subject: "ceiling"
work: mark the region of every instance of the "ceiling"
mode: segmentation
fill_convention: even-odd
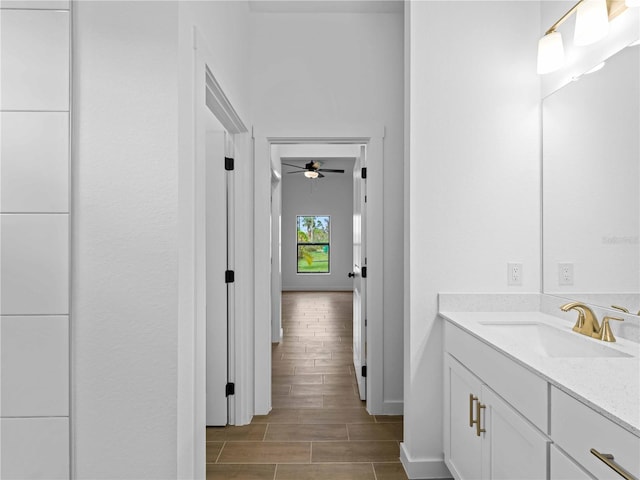
[[[404,0],[249,0],[249,4],[251,11],[265,13],[399,13],[403,13],[404,9]]]

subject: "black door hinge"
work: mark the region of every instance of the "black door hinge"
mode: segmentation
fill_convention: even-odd
[[[234,169],[234,158],[226,157],[225,158],[225,170],[229,171],[233,171]]]
[[[366,179],[367,177],[367,169],[366,167],[362,167],[361,172],[361,177],[362,179]]]
[[[367,366],[365,365],[361,367],[361,376],[363,377],[367,377]]]
[[[225,272],[225,283],[234,283],[235,279],[235,272],[232,270],[228,270],[226,271]]]
[[[363,266],[361,270],[361,274],[362,278],[367,278],[367,267],[365,266]]]
[[[225,389],[225,396],[227,397],[235,394],[235,384],[233,383],[227,383]]]

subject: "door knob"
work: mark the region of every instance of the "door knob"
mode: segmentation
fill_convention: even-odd
[[[349,272],[348,275],[349,278],[351,278],[355,277],[355,273],[351,272]]]

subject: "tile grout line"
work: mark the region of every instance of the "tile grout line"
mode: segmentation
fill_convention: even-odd
[[[373,472],[373,474],[374,480],[377,480],[377,475],[375,469],[374,463],[372,461],[371,465]]]
[[[218,463],[221,456],[222,452],[223,451],[225,447],[227,442],[225,440],[222,447],[218,453],[218,454],[214,463]]]

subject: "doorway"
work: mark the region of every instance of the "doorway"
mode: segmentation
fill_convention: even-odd
[[[272,248],[276,261],[272,261],[272,331],[274,344],[285,340],[286,348],[296,348],[306,342],[309,359],[319,363],[332,363],[329,358],[313,358],[315,354],[339,356],[343,366],[345,353],[351,352],[350,367],[351,376],[356,378],[360,399],[366,400],[366,331],[364,323],[366,316],[364,265],[365,251],[361,226],[365,205],[366,179],[360,175],[366,159],[366,146],[357,144],[332,145],[314,144],[271,145],[272,161],[281,180],[275,189],[272,211]],[[281,289],[284,294],[291,292],[345,292],[350,296],[348,318],[335,318],[342,328],[336,329],[330,322],[326,325],[308,324],[309,329],[316,327],[315,335],[295,325],[298,321],[285,319],[280,315]],[[306,365],[296,365],[295,371],[305,370],[310,374],[325,371],[316,364],[314,369]],[[326,314],[334,314],[330,305],[315,304],[311,301],[309,314],[320,308],[328,309]],[[333,375],[327,374],[321,380],[334,381]],[[278,358],[274,355],[274,376],[277,369]],[[278,392],[274,391],[272,400],[275,408]],[[283,315],[291,314],[291,304],[288,309],[283,308]],[[326,316],[319,315],[318,323],[327,320]],[[331,352],[333,346],[340,348],[340,352]],[[299,340],[299,345],[291,345],[292,340]],[[297,381],[304,381],[306,377],[298,377]],[[310,382],[321,377],[309,377]],[[286,327],[286,321],[295,323]]]
[[[223,424],[248,423],[253,414],[253,330],[249,326],[254,312],[240,299],[253,297],[253,255],[234,255],[233,246],[251,252],[253,229],[247,215],[233,215],[234,210],[244,212],[252,208],[252,143],[250,134],[218,83],[208,66],[214,64],[206,42],[196,28],[193,37],[193,78],[189,87],[193,100],[189,114],[184,115],[181,127],[188,131],[178,166],[179,200],[179,289],[177,421],[178,478],[205,478],[207,406],[207,371],[216,373],[214,388],[219,410],[213,422]],[[222,333],[215,336],[210,328],[210,341],[220,345],[220,350],[207,348],[207,308],[217,320],[216,325]],[[235,152],[236,181],[227,186],[227,159]],[[207,350],[221,357],[213,362],[215,367],[207,369]],[[208,266],[210,271],[209,277],[216,286],[215,293],[207,288]],[[207,235],[207,215],[212,216],[209,223],[219,226]],[[235,395],[228,388],[229,383],[235,383],[235,392],[241,391],[243,395]],[[229,288],[230,271],[234,271],[233,289]],[[207,189],[208,182],[216,187]]]
[[[383,411],[382,386],[382,255],[382,178],[380,174],[368,177],[367,207],[369,211],[379,213],[363,226],[365,235],[374,239],[369,247],[366,265],[369,272],[372,266],[377,274],[367,278],[372,295],[359,297],[370,313],[367,319],[363,318],[361,325],[367,329],[357,336],[364,346],[357,351],[361,356],[358,369],[362,394],[366,399],[368,412],[374,414],[389,413]],[[274,315],[272,324],[271,318],[264,318],[265,307],[270,314],[273,306],[279,301],[279,281],[273,279],[273,257],[270,249],[280,242],[280,232],[274,230],[274,238],[269,246],[255,242],[256,276],[255,281],[256,339],[256,415],[268,414],[272,406],[271,375],[271,341],[279,342],[282,326],[280,318]],[[309,136],[290,137],[258,135],[254,134],[256,148],[255,195],[255,232],[267,230],[278,222],[272,222],[271,201],[266,209],[260,198],[272,198],[272,182],[266,183],[266,179],[286,175],[282,170],[271,175],[272,164],[281,162],[272,162],[272,147],[322,145],[326,147],[353,147],[355,151],[352,158],[359,155],[359,148],[366,149],[369,172],[382,172],[382,136],[364,135],[315,137]],[[359,261],[356,267],[351,263],[344,273],[357,273],[366,261]],[[368,375],[366,384],[361,373]],[[350,279],[349,291],[353,289],[353,283]],[[261,262],[264,256],[268,257],[268,262]],[[362,367],[369,371],[364,372]]]

